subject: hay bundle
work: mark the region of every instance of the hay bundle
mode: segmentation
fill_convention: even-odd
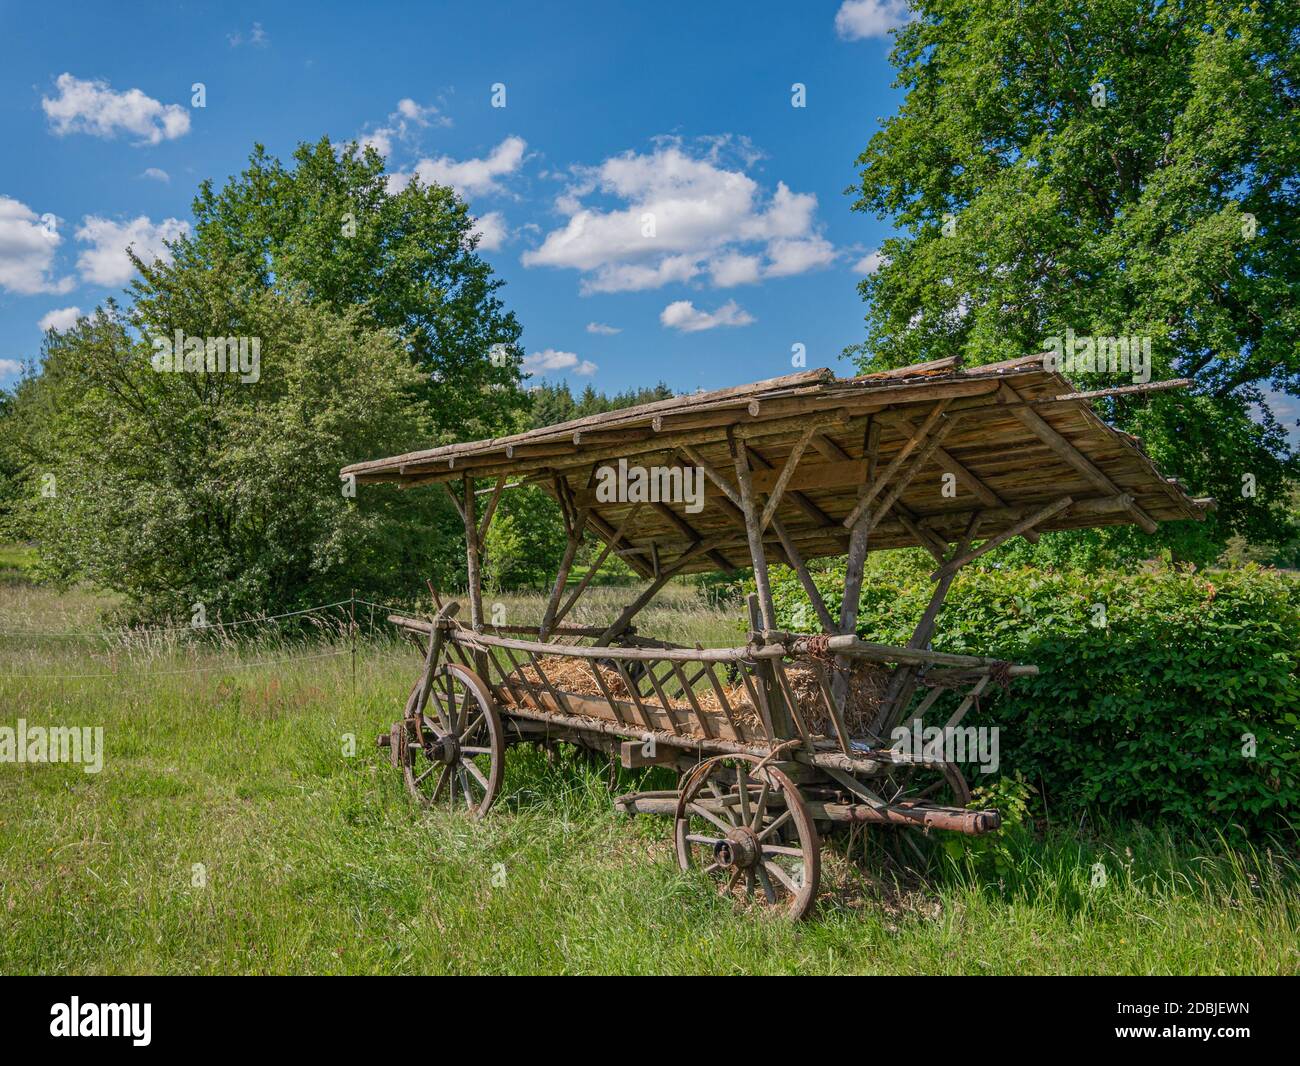
[[[595,660],[554,655],[541,657],[540,666],[550,684],[561,693],[601,698],[605,696],[592,674],[597,669],[610,695],[623,700],[631,700],[631,694],[616,669]],[[849,671],[849,690],[843,717],[851,738],[865,738],[870,724],[878,710],[891,675],[889,668],[859,660]],[[813,734],[835,736],[833,721],[827,709],[819,674],[831,668],[816,661],[804,660],[786,665],[785,672],[800,715]],[[724,694],[738,725],[753,739],[764,738],[762,720],[743,681],[737,680],[724,687]],[[723,714],[723,707],[711,685],[696,688],[695,701],[703,711]],[[520,675],[525,682],[545,688],[545,682],[530,662],[520,667]],[[689,712],[693,708],[683,692],[669,698],[670,709]],[[656,696],[642,696],[643,703],[659,703]],[[677,688],[670,681],[664,688]]]
[[[849,685],[843,716],[845,727],[852,739],[866,739],[871,724],[879,709],[892,673],[889,668],[859,659],[847,670]],[[822,693],[819,673],[826,668],[816,663],[800,661],[786,666],[786,675],[801,715],[812,733],[835,737],[835,728]]]

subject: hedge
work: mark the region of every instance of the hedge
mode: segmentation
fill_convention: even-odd
[[[1009,693],[986,698],[963,724],[1000,726],[1000,773],[1021,772],[1039,791],[1049,818],[1078,818],[1084,814],[1168,822],[1249,835],[1283,831],[1294,819],[1300,800],[1300,581],[1292,574],[1249,567],[1225,571],[1066,572],[1018,569],[964,571],[953,584],[932,644],[937,651],[984,654],[1039,666],[1039,677],[1015,679]],[[864,589],[858,633],[864,638],[895,644],[906,642],[931,593],[925,565],[910,552],[888,552],[872,558],[873,578]],[[779,625],[808,632],[815,618],[792,572],[773,573]],[[837,613],[844,579],[842,567],[814,575],[829,605]],[[975,767],[970,767],[972,784],[988,783]]]

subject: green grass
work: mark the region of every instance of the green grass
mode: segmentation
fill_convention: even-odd
[[[1065,828],[1012,843],[1012,865],[1000,883],[945,869],[923,882],[888,864],[873,835],[827,845],[824,896],[813,920],[798,926],[733,907],[675,868],[666,820],[615,815],[601,773],[571,759],[552,766],[534,749],[511,749],[503,797],[483,823],[414,809],[374,738],[397,715],[418,663],[412,650],[378,639],[360,648],[355,691],[345,643],[192,648],[184,638],[114,640],[10,635],[0,638],[0,674],[116,673],[107,679],[0,678],[0,724],[103,725],[107,750],[102,774],[88,775],[76,766],[0,764],[0,973],[91,973],[1293,973],[1300,970],[1300,876],[1284,847],[1243,852],[1135,826],[1082,837]],[[0,630],[95,628],[99,598],[11,584],[0,588]],[[730,642],[737,635],[732,612],[705,607],[683,586],[643,619],[642,631],[705,644]],[[537,597],[502,598],[512,622],[538,613]],[[630,593],[602,589],[591,605],[606,618]],[[332,657],[240,670],[241,661],[334,653]],[[1098,861],[1109,871],[1104,889],[1090,886]],[[193,884],[200,863],[207,883]]]

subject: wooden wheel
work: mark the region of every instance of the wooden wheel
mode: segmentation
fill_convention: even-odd
[[[408,701],[403,723],[402,750],[399,757],[408,791],[425,806],[444,804],[451,810],[466,809],[473,819],[481,817],[494,802],[502,781],[505,747],[502,724],[486,686],[476,674],[458,663],[444,663],[435,672],[424,709],[418,708],[421,684],[417,681]]]
[[[806,916],[816,899],[820,873],[820,839],[797,788],[783,772],[771,766],[759,766],[760,759],[746,755],[728,755],[707,760],[689,774],[684,782],[677,808],[675,831],[677,858],[682,870],[703,869],[716,883],[721,894],[775,908],[794,920]]]
[[[908,803],[966,808],[971,800],[970,788],[960,769],[953,763],[896,766],[874,786],[882,799],[888,803]]]
[[[908,803],[920,805],[966,808],[971,800],[970,788],[959,768],[953,763],[893,766],[888,774],[865,782],[881,799],[890,804]],[[924,872],[931,868],[933,861],[932,851],[919,842],[914,829],[905,825],[882,826],[893,831],[880,838],[887,852],[905,867]]]

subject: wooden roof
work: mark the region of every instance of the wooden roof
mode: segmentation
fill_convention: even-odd
[[[975,511],[981,512],[978,540],[993,538],[1068,496],[1070,503],[1035,525],[1036,532],[1133,523],[1151,531],[1159,521],[1203,518],[1212,501],[1191,499],[1175,481],[1162,476],[1134,438],[1107,425],[1063,376],[1044,369],[1041,355],[962,370],[951,359],[843,380],[828,370],[814,370],[727,389],[677,397],[503,437],[457,444],[349,465],[340,472],[362,482],[394,482],[404,487],[474,478],[524,480],[538,484],[576,514],[587,506],[586,528],[608,541],[636,506],[616,550],[641,575],[672,567],[683,572],[750,565],[745,529],[738,507],[709,479],[702,511],[688,514],[682,502],[600,502],[591,488],[595,469],[625,459],[634,466],[706,467],[736,484],[732,448],[744,445],[760,502],[775,488],[792,453],[799,453],[764,538],[769,559],[786,560],[778,526],[805,559],[845,553],[850,533],[844,522],[858,512],[882,509],[868,538],[871,550],[919,545],[938,551],[961,538]],[[866,508],[858,503],[873,463],[876,489]]]

